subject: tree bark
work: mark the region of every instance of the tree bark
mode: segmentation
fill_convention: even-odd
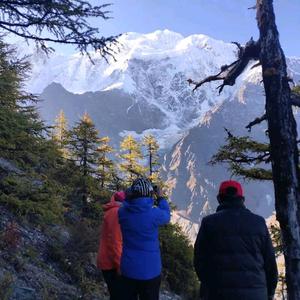
[[[287,283],[288,299],[293,300],[300,300],[300,224],[299,211],[300,207],[299,182],[299,155],[297,145],[297,134],[296,123],[292,112],[291,93],[288,81],[286,61],[284,54],[279,41],[279,36],[275,21],[275,16],[273,8],[273,0],[257,0],[257,20],[260,33],[260,61],[262,65],[263,76],[263,80],[266,96],[266,113],[270,142],[272,168],[275,194],[275,202],[277,217],[281,228],[284,247],[284,252],[286,267],[286,277]]]

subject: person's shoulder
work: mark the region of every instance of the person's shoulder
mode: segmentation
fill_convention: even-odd
[[[254,213],[249,210],[248,209],[245,213],[244,218],[244,222],[247,226],[252,228],[254,230],[258,231],[262,234],[264,234],[267,232],[267,228],[266,221],[263,217]]]
[[[247,215],[255,221],[259,223],[265,224],[265,219],[261,216],[252,212],[248,209],[245,210]]]
[[[213,213],[202,218],[202,224],[204,224],[214,222],[215,219],[220,217],[220,213],[218,212],[214,213]]]

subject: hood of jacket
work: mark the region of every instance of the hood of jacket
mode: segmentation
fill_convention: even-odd
[[[141,197],[137,198],[128,200],[125,200],[124,204],[124,208],[129,211],[138,213],[141,212],[147,211],[153,207],[154,202],[152,198],[148,197]]]
[[[113,200],[108,203],[104,205],[103,206],[103,210],[106,211],[107,211],[113,208],[120,207],[122,204],[123,203]]]

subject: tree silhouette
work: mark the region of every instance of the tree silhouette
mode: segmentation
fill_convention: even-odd
[[[0,28],[3,33],[10,33],[28,40],[33,40],[45,51],[54,50],[46,44],[50,42],[61,44],[74,45],[81,53],[88,53],[89,48],[100,52],[102,56],[113,55],[112,44],[116,44],[116,36],[111,36],[107,37],[99,36],[99,29],[90,25],[88,18],[92,17],[105,20],[110,18],[108,9],[111,4],[104,4],[99,6],[95,6],[84,0],[0,0]]]

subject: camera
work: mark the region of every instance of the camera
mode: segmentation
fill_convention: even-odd
[[[157,193],[159,189],[157,185],[153,185],[153,190],[156,194]]]

